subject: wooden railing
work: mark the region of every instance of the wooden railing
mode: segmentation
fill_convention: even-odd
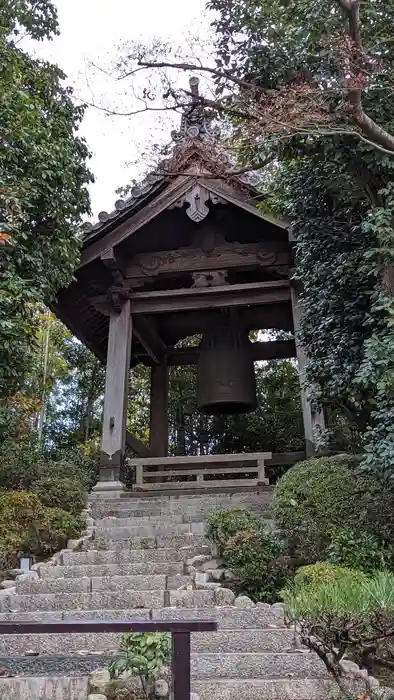
[[[217,631],[217,623],[213,621],[200,620],[180,621],[110,621],[81,621],[59,622],[6,622],[0,623],[0,635],[9,634],[54,634],[97,633],[152,632],[166,632],[172,634],[172,664],[173,700],[189,700],[191,691],[190,656],[190,633],[195,632]]]
[[[249,486],[268,485],[269,481],[266,472],[266,467],[282,467],[304,459],[304,452],[276,454],[259,452],[261,453],[224,454],[189,456],[161,457],[141,457],[126,460],[127,467],[135,471],[133,490],[156,490],[161,488],[164,483],[173,489],[208,488],[222,487],[226,485]],[[228,478],[222,479],[223,474]],[[230,479],[234,475],[237,479]]]
[[[272,453],[263,453],[225,454],[190,456],[162,457],[151,457],[132,459],[127,460],[128,466],[135,469],[135,489],[154,490],[160,487],[160,483],[170,480],[171,488],[210,487],[223,486],[226,482],[211,477],[226,475],[239,475],[244,477],[237,480],[238,486],[264,484],[268,484],[265,474],[265,461],[272,458]],[[182,481],[179,477],[192,477],[191,481]],[[150,471],[149,467],[160,467],[154,471]],[[148,481],[154,478],[154,483]]]

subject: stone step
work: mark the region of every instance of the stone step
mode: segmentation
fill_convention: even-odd
[[[162,607],[164,603],[164,590],[152,590],[150,591],[123,591],[121,595],[115,592],[73,593],[50,593],[30,595],[11,595],[1,600],[1,612],[11,612],[63,610],[97,610],[127,608],[147,608]],[[205,593],[212,593],[211,590]]]
[[[22,656],[28,651],[39,652],[40,657],[47,655],[70,654],[80,651],[108,654],[118,649],[122,634],[116,633],[75,633],[73,634],[45,634],[35,635],[31,634],[23,635],[0,635],[0,656]],[[214,653],[242,653],[246,649],[251,653],[282,652],[288,651],[287,656],[295,656],[302,653],[298,651],[292,652],[294,635],[292,631],[287,629],[274,630],[260,629],[235,629],[230,631],[226,630],[221,630],[217,632],[191,633],[191,647],[193,653],[209,652]],[[302,651],[309,656],[309,650]]]
[[[166,607],[159,610],[152,610],[152,619],[173,621],[184,620],[212,620],[217,622],[220,629],[255,629],[259,628],[276,629],[285,629],[283,609],[263,604],[258,604],[252,608],[244,609],[239,609],[231,606],[225,607],[216,607],[196,608]]]
[[[230,494],[212,494],[206,493],[202,495],[184,495],[178,494],[169,498],[147,496],[143,499],[137,499],[97,500],[92,502],[93,517],[100,518],[114,516],[118,517],[133,516],[162,515],[189,513],[196,513],[200,512],[206,515],[214,510],[225,508],[240,508],[255,509],[263,512],[270,507],[272,500],[272,491],[258,493],[254,492]]]
[[[240,700],[339,700],[344,697],[339,692],[337,686],[329,679],[305,678],[299,679],[294,678],[290,679],[224,679],[220,678],[202,681],[195,680],[192,684],[192,691],[198,695],[200,700]]]
[[[264,653],[238,653],[201,653],[191,657],[191,677],[201,680],[205,678],[245,679],[256,678],[279,678],[283,679],[287,677],[309,678],[327,678],[327,670],[324,664],[316,654]]]
[[[298,679],[252,679],[226,680],[218,678],[209,680],[192,682],[192,691],[198,694],[201,700],[234,700],[339,700],[340,696],[337,688],[331,680],[310,678]],[[0,700],[86,700],[88,692],[88,677],[78,677],[40,676],[33,677],[0,678]]]
[[[16,592],[21,595],[47,594],[66,592],[87,593],[104,591],[135,591],[166,590],[167,578],[165,575],[141,575],[128,576],[68,578],[63,579],[59,578],[52,579],[16,582]],[[182,585],[187,581],[183,581],[179,584]],[[188,582],[192,580],[189,576]]]
[[[184,563],[175,561],[173,562],[138,562],[131,564],[72,565],[64,566],[44,566],[39,568],[39,572],[40,578],[44,580],[62,578],[76,578],[106,576],[132,576],[141,574],[150,575],[158,575],[162,574],[172,576],[183,573],[184,569]],[[156,551],[164,551],[162,550],[153,550]]]
[[[261,629],[280,631],[287,630],[284,623],[283,611],[279,608],[262,605],[247,609],[240,609],[232,607],[179,608],[165,607],[150,609],[134,608],[130,609],[116,608],[108,608],[94,609],[90,608],[78,609],[39,610],[8,612],[0,613],[0,622],[21,622],[25,621],[36,622],[88,620],[116,620],[131,621],[152,619],[173,621],[184,620],[212,620],[217,622],[220,630]]]
[[[90,544],[89,548],[96,549],[120,551],[127,551],[127,549],[152,549],[156,548],[173,549],[190,546],[200,547],[210,545],[209,541],[202,535],[187,533],[183,534],[162,535],[147,537],[134,537],[130,536],[119,539],[115,539],[107,537],[96,537]]]
[[[65,621],[67,622],[76,621],[115,620],[128,621],[150,620],[151,610],[147,608],[125,609],[118,609],[102,609],[94,610],[90,609],[82,610],[51,610],[29,611],[5,613],[0,613],[0,622],[9,622],[13,623],[22,622],[58,622]]]
[[[24,678],[0,678],[0,696],[1,700],[86,700],[88,693],[88,678],[37,677],[31,678],[26,677]]]
[[[191,675],[192,679],[200,680],[212,678],[240,679],[261,678],[327,678],[327,672],[324,664],[315,654],[297,655],[286,653],[199,653],[191,653]],[[80,676],[98,667],[98,660],[106,665],[116,653],[116,646],[111,654],[93,653],[83,653],[59,654],[32,656],[15,655],[7,656],[0,655],[0,661],[9,673],[56,675],[67,674],[74,676]],[[30,651],[34,650],[33,646]]]
[[[169,536],[187,534],[204,535],[205,531],[205,525],[203,522],[195,523],[186,523],[166,524],[164,520],[151,525],[147,524],[126,526],[120,526],[115,525],[111,527],[103,528],[95,527],[95,538],[98,539],[120,540],[138,537],[141,538],[155,538],[159,536]]]
[[[115,517],[108,517],[100,519],[96,519],[95,526],[97,530],[105,530],[120,527],[130,527],[156,525],[164,525],[168,527],[172,525],[186,523],[183,519],[182,515],[167,514],[151,515],[145,515],[135,517],[134,516],[121,518]]]
[[[272,509],[270,504],[262,504],[258,506],[253,504],[235,503],[228,502],[213,504],[206,504],[203,502],[195,505],[183,506],[178,503],[176,507],[168,508],[154,508],[150,507],[144,509],[140,508],[136,509],[119,507],[110,509],[97,509],[93,511],[94,518],[103,520],[109,518],[127,519],[128,518],[146,518],[150,517],[154,518],[165,519],[177,516],[182,516],[184,522],[188,522],[192,519],[197,519],[202,520],[207,518],[210,514],[222,509],[231,509],[235,508],[244,509],[261,514],[263,517],[270,514]]]
[[[205,487],[199,491],[195,488],[187,489],[182,493],[168,489],[163,489],[159,494],[142,491],[123,491],[120,495],[104,494],[90,493],[89,499],[93,504],[101,503],[114,504],[145,503],[165,503],[176,500],[189,501],[208,499],[221,499],[248,500],[252,502],[258,502],[266,500],[272,496],[274,488],[269,486],[260,491],[256,491],[256,487],[250,484],[248,488],[237,489],[228,487],[224,485],[222,490],[214,489],[210,491]]]
[[[62,555],[62,562],[63,566],[79,565],[94,565],[123,564],[170,562],[182,562],[186,559],[198,554],[208,554],[210,550],[208,545],[200,546],[196,547],[192,545],[191,546],[172,548],[164,548],[134,549],[131,547],[125,550],[98,550],[94,548],[88,551],[80,552],[64,551]]]

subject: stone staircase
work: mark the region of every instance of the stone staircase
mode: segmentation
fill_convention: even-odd
[[[36,574],[20,577],[16,582],[16,590],[5,591],[0,598],[0,621],[150,620],[212,619],[218,621],[218,632],[192,633],[192,690],[203,700],[325,700],[331,698],[332,685],[320,660],[307,650],[298,648],[291,630],[285,627],[281,605],[251,605],[246,601],[234,601],[234,596],[219,584],[202,577],[201,588],[191,589],[199,580],[195,567],[209,568],[210,547],[204,536],[204,520],[209,513],[220,507],[245,507],[259,511],[269,520],[270,493],[205,493],[201,495],[180,494],[145,497],[92,498],[93,534],[82,542],[83,551],[64,550],[56,557],[55,564],[38,566]],[[120,634],[0,635],[0,700],[86,700],[88,695],[88,677],[91,671],[106,664],[118,647]]]

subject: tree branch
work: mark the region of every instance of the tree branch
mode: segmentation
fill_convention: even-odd
[[[138,66],[146,68],[172,68],[187,71],[203,71],[230,81],[242,88],[262,93],[265,91],[261,87],[239,78],[233,75],[228,71],[224,71],[206,66],[191,64],[193,63],[176,63],[165,61],[158,62],[150,61],[144,61],[138,60]],[[130,75],[135,71],[132,71],[123,75],[122,79]]]
[[[362,92],[361,88],[349,90],[348,97],[353,117],[356,123],[368,139],[377,144],[394,153],[394,136],[381,127],[371,118],[365,113],[362,102]],[[353,42],[358,55],[357,60],[359,67],[361,73],[363,68],[360,64],[362,58],[362,41],[360,11],[360,0],[337,0],[337,1],[346,14],[348,21],[348,33]]]

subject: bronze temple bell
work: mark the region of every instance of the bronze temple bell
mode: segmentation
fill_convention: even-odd
[[[247,332],[238,321],[236,316],[225,311],[220,314],[217,324],[204,333],[200,346],[200,350],[197,368],[197,403],[200,411],[207,414],[235,414],[248,412],[253,410],[257,407],[256,390],[256,384],[252,354],[252,349]]]

